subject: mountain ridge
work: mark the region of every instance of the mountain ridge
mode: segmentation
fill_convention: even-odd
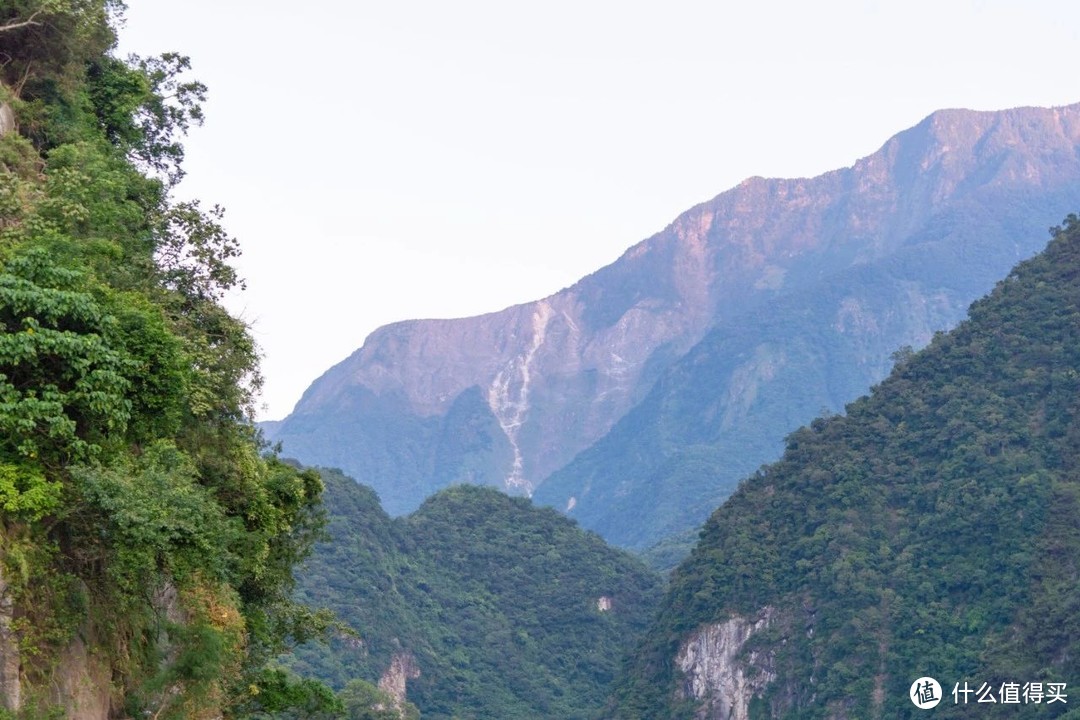
[[[307,463],[338,466],[376,487],[392,513],[407,512],[438,487],[462,481],[494,485],[528,495],[606,434],[648,394],[656,380],[718,324],[741,315],[746,307],[764,309],[779,295],[812,286],[840,268],[878,260],[903,247],[912,232],[933,231],[927,221],[968,202],[972,215],[987,210],[971,197],[997,190],[1012,200],[988,211],[986,223],[1025,224],[1043,216],[1042,226],[1066,213],[1066,199],[1080,187],[1076,158],[1080,134],[1080,104],[1051,109],[1025,108],[994,112],[955,110],[937,111],[850,166],[808,179],[750,179],[684,212],[660,232],[630,247],[619,259],[546,298],[466,319],[405,321],[375,330],[358,350],[315,381],[291,415],[270,435]],[[487,409],[473,403],[467,423],[485,430],[469,449],[454,449],[458,467],[434,467],[434,444],[458,431],[446,421],[450,406],[470,387],[484,399]],[[998,249],[988,258],[982,247],[968,248],[980,278],[976,289],[958,302],[961,309],[1033,248]],[[550,503],[564,508],[569,498]]]
[[[889,167],[917,178],[907,184],[911,196],[939,199],[940,209],[895,214],[908,223],[889,234],[877,228],[878,245],[846,243],[864,255],[845,267],[822,272],[801,290],[764,298],[768,308],[752,307],[737,318],[719,319],[692,351],[668,368],[646,398],[616,423],[611,431],[546,480],[533,499],[565,510],[615,544],[640,549],[699,524],[734,488],[739,478],[778,455],[785,435],[825,410],[835,412],[883,377],[892,365],[890,354],[903,345],[922,347],[935,331],[946,329],[963,317],[968,303],[991,286],[1014,263],[1036,251],[1032,229],[1047,226],[1054,209],[1067,208],[1077,193],[1077,105],[1054,110],[987,113],[960,111],[937,113],[887,142],[880,151],[848,169],[829,173],[828,183],[853,185],[857,170],[880,181]],[[959,121],[976,121],[980,134],[966,138],[969,147],[982,147],[980,157],[951,151],[938,153],[928,137],[953,143]],[[1032,153],[1010,149],[1043,126],[1052,138],[1036,148],[1058,161],[1040,174],[1033,171]],[[758,192],[779,196],[789,181],[758,181]],[[834,195],[847,217],[860,217],[858,204]],[[898,199],[875,192],[868,195],[874,203],[898,204]],[[1018,192],[1013,182],[1018,176],[1039,182]],[[956,198],[957,177],[968,178],[966,195]],[[911,137],[932,152],[911,153]],[[962,165],[961,176],[947,170]],[[796,272],[814,271],[804,263]],[[778,232],[795,233],[791,225]]]

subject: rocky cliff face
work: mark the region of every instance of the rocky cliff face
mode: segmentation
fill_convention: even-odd
[[[53,713],[60,713],[69,720],[105,720],[116,715],[123,703],[113,682],[113,670],[107,650],[93,643],[95,633],[89,624],[85,624],[77,635],[60,651],[44,675],[41,667],[33,667],[42,659],[32,654],[25,658],[19,648],[19,637],[12,630],[11,619],[19,614],[8,599],[0,600],[0,709],[11,713],[11,717],[37,717],[48,713],[40,709],[45,706]],[[27,675],[47,678],[47,682],[35,685],[27,682]],[[37,701],[41,707],[27,707]],[[0,587],[0,597],[5,592]]]
[[[21,707],[20,656],[17,637],[12,628],[14,617],[14,605],[9,586],[4,574],[4,569],[0,566],[0,707],[9,711],[18,711]]]
[[[682,674],[682,683],[676,694],[682,699],[690,699],[697,702],[696,720],[748,720],[750,701],[762,691],[775,677],[770,657],[753,651],[743,652],[752,636],[769,627],[774,610],[766,606],[754,620],[735,616],[724,622],[706,625],[693,632],[682,645],[675,659],[675,665]]]
[[[859,390],[888,367],[888,352],[903,343],[923,344],[932,332],[956,322],[963,308],[1017,261],[1039,249],[1013,240],[1060,220],[1080,190],[1080,105],[1054,109],[1021,109],[999,112],[941,111],[888,141],[880,150],[849,167],[809,179],[751,179],[678,217],[667,229],[629,249],[619,260],[548,298],[472,319],[407,321],[377,330],[353,356],[328,371],[310,387],[292,415],[270,433],[304,462],[338,466],[377,489],[391,512],[408,511],[439,486],[462,481],[498,485],[514,492],[532,493],[553,473],[598,440],[645,397],[658,379],[716,326],[744,326],[770,321],[782,299],[809,295],[858,277],[859,268],[878,268],[908,296],[900,307],[876,310],[864,293],[852,292],[827,309],[830,323],[848,337],[865,372],[858,374]],[[793,361],[786,347],[773,347],[743,366],[724,393],[732,397],[718,417],[728,427],[741,423],[781,364]],[[581,502],[591,478],[584,476],[545,500],[560,507]]]
[[[400,717],[406,716],[403,709],[407,699],[407,681],[421,677],[421,672],[412,653],[400,652],[393,655],[390,666],[381,676],[377,687],[392,698],[395,710]]]

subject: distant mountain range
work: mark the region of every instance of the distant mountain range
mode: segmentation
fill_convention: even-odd
[[[1024,108],[998,112],[940,111],[886,142],[880,150],[849,167],[809,179],[751,179],[682,215],[663,231],[629,249],[619,260],[548,298],[470,319],[406,321],[378,329],[354,354],[315,381],[289,417],[265,431],[304,463],[338,467],[376,490],[393,515],[411,511],[437,489],[460,482],[493,485],[556,507],[616,544],[638,549],[701,523],[743,476],[779,454],[784,436],[824,410],[836,411],[885,376],[901,346],[922,347],[938,331],[955,326],[971,301],[988,291],[1016,262],[1042,249],[1045,229],[1075,207],[1080,196],[1080,105],[1052,109]]]

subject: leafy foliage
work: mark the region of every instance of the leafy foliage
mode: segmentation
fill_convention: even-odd
[[[779,620],[745,649],[771,659],[776,676],[753,706],[758,717],[915,717],[920,711],[905,700],[911,680],[929,674],[951,689],[953,682],[1070,682],[1080,674],[1075,608],[1080,604],[1078,476],[1080,441],[1080,219],[1071,215],[1042,255],[1022,264],[987,297],[971,306],[970,317],[953,332],[937,336],[926,351],[901,356],[891,376],[839,416],[824,417],[790,435],[783,458],[752,476],[709,520],[691,557],[677,570],[659,616],[617,692],[611,717],[684,717],[675,700],[673,658],[688,633],[702,625],[773,608]],[[1068,708],[1059,704],[1026,707],[1031,716],[1056,716]],[[934,711],[946,717],[965,716],[966,707],[945,702]],[[1005,711],[979,706],[992,718]]]
[[[50,675],[67,645],[78,635],[106,659],[131,714],[189,718],[209,712],[232,714],[263,662],[282,651],[288,638],[306,639],[329,623],[328,615],[301,608],[292,601],[293,567],[310,550],[322,527],[320,478],[265,455],[250,421],[251,402],[259,383],[256,349],[245,326],[217,303],[226,290],[241,284],[230,262],[238,253],[237,243],[221,228],[221,209],[172,201],[169,189],[181,177],[182,137],[191,124],[201,122],[205,87],[185,76],[190,61],[173,53],[150,59],[118,59],[109,52],[115,40],[112,24],[123,5],[113,0],[15,0],[0,9],[0,100],[16,117],[17,129],[0,137],[0,577],[16,607],[7,617],[19,650],[31,713],[68,699],[49,695]]]
[[[263,720],[270,717],[279,720],[328,720],[342,717],[345,712],[345,705],[327,686],[314,680],[298,678],[282,668],[267,668],[251,676],[247,696],[240,704],[244,716],[253,720]]]

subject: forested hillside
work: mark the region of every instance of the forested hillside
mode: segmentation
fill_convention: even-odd
[[[201,119],[205,87],[188,77],[188,59],[178,55],[122,60],[112,53],[121,3],[114,0],[16,0],[0,3],[0,717],[229,717],[261,707],[262,664],[291,636],[307,636],[318,618],[291,601],[292,566],[308,549],[320,526],[320,479],[263,454],[249,418],[258,382],[257,351],[244,325],[225,311],[218,300],[240,282],[229,263],[239,249],[222,228],[218,209],[172,199],[171,191],[182,175],[182,134]]]
[[[607,715],[613,718],[781,718],[896,718],[921,716],[907,694],[914,679],[931,675],[945,692],[936,717],[1053,717],[1066,713],[1076,700],[1035,702],[1033,688],[1074,690],[1080,671],[1080,279],[1080,219],[1071,215],[1043,254],[1018,266],[988,297],[972,305],[969,319],[951,333],[937,335],[926,351],[900,358],[891,376],[840,415],[820,418],[789,436],[783,458],[750,477],[709,520],[694,553],[676,572],[659,616],[623,680]],[[996,703],[972,708],[977,696],[962,694],[965,689],[990,688]],[[1015,708],[1001,699],[1024,688]]]
[[[390,668],[403,669],[408,700],[417,706],[424,720],[468,718],[495,720],[592,718],[601,706],[623,656],[645,626],[660,597],[661,579],[626,553],[606,546],[598,536],[584,531],[551,509],[533,507],[525,498],[512,498],[494,490],[460,485],[435,495],[410,516],[392,519],[382,510],[374,492],[335,471],[322,471],[327,487],[330,541],[320,544],[300,575],[301,597],[314,604],[328,606],[359,632],[359,638],[343,637],[328,647],[314,644],[301,649],[290,663],[299,673],[319,676],[337,687],[358,676],[372,683],[394,675]]]

